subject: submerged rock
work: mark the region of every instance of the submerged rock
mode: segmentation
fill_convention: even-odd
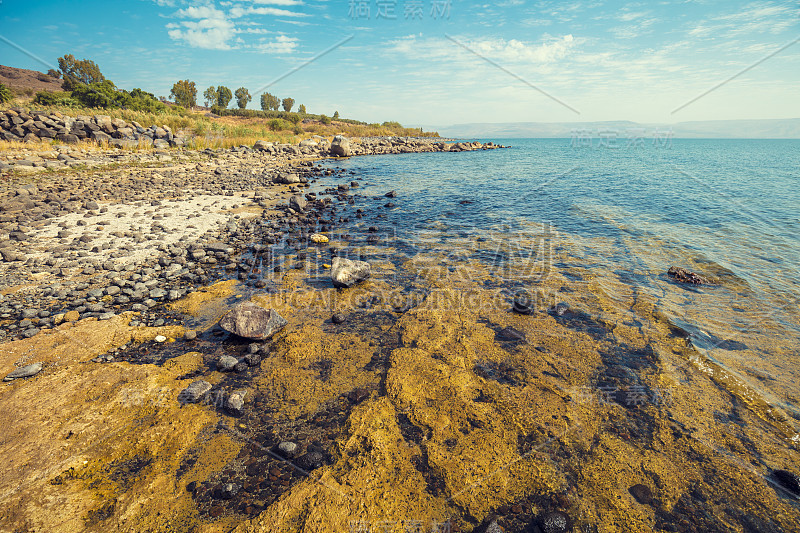
[[[784,488],[796,495],[800,495],[800,477],[796,474],[783,469],[772,472],[773,478]]]
[[[545,533],[563,533],[568,531],[570,526],[570,521],[568,516],[566,513],[559,511],[552,511],[545,514],[540,521],[541,530]]]
[[[648,505],[652,502],[653,498],[650,488],[643,484],[636,484],[629,488],[630,493],[639,503],[644,505]]]
[[[710,284],[709,280],[695,273],[679,267],[671,266],[667,272],[669,276],[680,282],[698,285],[703,284]]]
[[[328,237],[324,235],[315,233],[310,236],[310,240],[315,243],[321,244],[328,243],[329,241]]]
[[[523,293],[517,294],[514,298],[512,308],[513,311],[519,314],[530,315],[533,311],[532,300],[528,294]]]
[[[18,368],[7,375],[2,381],[12,381],[16,379],[24,378],[33,376],[39,373],[43,368],[41,363],[35,363]]]
[[[238,390],[231,393],[227,400],[226,405],[227,410],[235,414],[240,414],[244,406],[244,399],[246,395],[247,391],[242,390]]]
[[[178,401],[181,403],[197,403],[211,390],[212,386],[211,384],[203,380],[198,380],[191,384],[178,395]]]
[[[263,340],[268,338],[285,326],[288,322],[272,309],[265,309],[248,302],[244,302],[230,311],[221,319],[219,324],[222,329],[244,338],[256,340]]]
[[[370,277],[371,271],[370,264],[364,261],[355,261],[339,257],[335,257],[332,262],[331,273],[331,278],[335,287],[349,287]]]
[[[233,370],[234,368],[239,362],[237,358],[227,355],[222,355],[218,360],[216,364],[218,370],[225,372]]]

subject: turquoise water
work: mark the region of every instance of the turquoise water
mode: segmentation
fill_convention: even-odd
[[[800,371],[796,354],[800,345],[800,268],[800,140],[671,140],[668,146],[654,145],[648,140],[638,147],[572,147],[570,139],[490,139],[513,146],[503,150],[362,157],[336,163],[364,180],[359,192],[386,216],[380,219],[380,229],[391,231],[399,249],[410,256],[445,248],[451,265],[467,257],[484,259],[489,269],[512,263],[505,277],[514,278],[514,260],[519,272],[524,270],[520,255],[498,259],[501,246],[484,248],[482,255],[464,244],[477,238],[486,241],[547,241],[548,251],[537,256],[537,276],[510,280],[512,288],[546,286],[545,278],[567,279],[570,285],[554,298],[581,301],[571,294],[592,294],[606,303],[588,312],[601,315],[611,305],[632,320],[645,323],[664,318],[672,325],[690,334],[694,347],[771,405],[781,407],[791,418],[800,419]],[[679,286],[665,275],[671,265],[684,267],[716,281],[711,287]],[[657,316],[644,315],[631,304],[631,294],[655,300]],[[395,207],[383,208],[388,190],[396,190]],[[364,228],[375,220],[363,221]]]

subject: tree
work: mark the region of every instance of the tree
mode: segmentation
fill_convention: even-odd
[[[213,105],[217,104],[218,98],[218,92],[215,86],[210,86],[204,91],[203,96],[207,107],[213,106]]]
[[[55,79],[60,79],[61,77],[61,72],[55,69],[50,69],[48,70],[47,75]]]
[[[77,60],[72,54],[68,54],[58,58],[59,68],[63,76],[62,88],[66,91],[72,91],[77,85],[86,84],[99,83],[105,80],[97,64],[87,59],[81,60]]]
[[[269,93],[263,93],[261,96],[261,107],[263,111],[272,110],[278,110],[280,106],[280,99],[276,96]]]
[[[194,107],[196,104],[197,88],[196,90],[195,82],[187,80],[180,80],[174,84],[170,93],[176,104],[188,108]]]
[[[333,115],[333,119],[339,119],[339,112],[337,111],[335,111]]]
[[[282,104],[284,111],[289,112],[290,112],[295,102],[294,99],[290,98],[285,98],[282,100]]]
[[[306,114],[306,109],[305,105],[301,104],[298,108],[298,113],[305,114]]]
[[[217,103],[221,109],[226,109],[233,96],[229,88],[220,85],[217,89],[217,96],[218,94]]]
[[[238,107],[241,109],[245,109],[247,105],[252,99],[252,98],[247,88],[241,87],[235,91],[235,95],[237,102]]]

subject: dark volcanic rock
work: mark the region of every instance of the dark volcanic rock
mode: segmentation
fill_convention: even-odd
[[[694,284],[697,285],[710,283],[708,280],[695,273],[679,267],[673,266],[668,269],[668,275],[677,281],[684,283]]]
[[[219,324],[223,329],[238,336],[255,340],[265,340],[285,326],[288,322],[274,310],[262,308],[249,302],[244,302],[227,313],[221,320]]]

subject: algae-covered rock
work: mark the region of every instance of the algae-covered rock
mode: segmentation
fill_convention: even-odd
[[[370,277],[371,273],[371,269],[370,264],[364,261],[356,261],[340,257],[335,257],[332,262],[331,273],[331,279],[335,287],[346,288],[351,286]]]
[[[249,302],[244,302],[227,313],[222,319],[219,324],[224,330],[244,338],[256,340],[266,340],[286,325],[287,321],[283,318],[273,309],[265,309]]]

